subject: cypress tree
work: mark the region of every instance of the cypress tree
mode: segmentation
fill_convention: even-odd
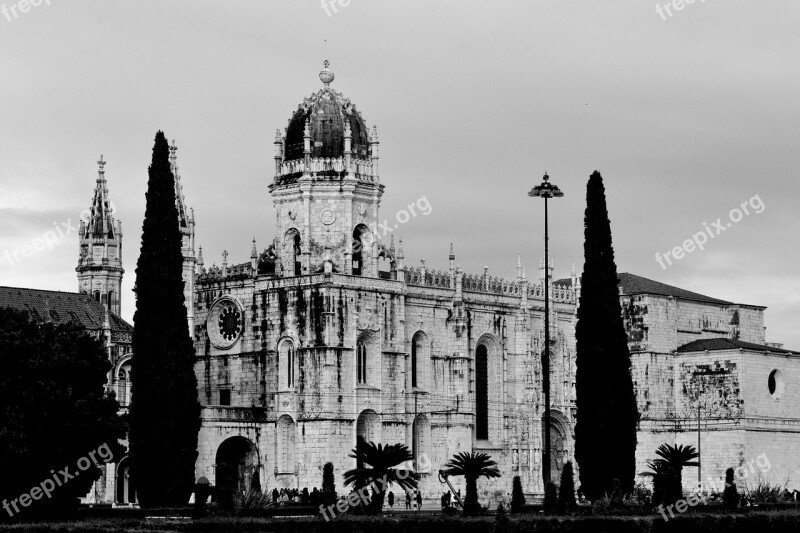
[[[189,333],[183,292],[181,240],[175,194],[175,181],[169,162],[169,147],[164,133],[159,131],[155,138],[146,196],[146,210],[143,225],[141,250],[136,269],[136,308],[134,319],[131,402],[130,411],[130,444],[133,476],[140,504],[145,507],[186,505],[193,488],[198,433],[200,425],[200,406],[197,399],[197,383],[194,371],[194,349]]]
[[[573,512],[576,507],[573,466],[571,461],[567,461],[562,470],[561,477],[561,482],[559,487],[558,502],[558,513],[566,514]]]
[[[510,505],[512,512],[519,512],[522,507],[525,503],[525,498],[522,489],[520,476],[514,476],[512,484],[512,497]]]
[[[630,354],[621,314],[617,275],[604,187],[600,173],[595,171],[588,180],[585,219],[584,267],[581,279],[581,289],[576,328],[576,391],[577,421],[575,431],[575,457],[578,462],[582,492],[592,501],[614,491],[614,480],[618,478],[622,492],[629,493],[633,490],[635,471],[636,431],[638,414],[630,369]]]

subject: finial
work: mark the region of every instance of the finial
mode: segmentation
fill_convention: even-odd
[[[392,254],[393,255],[394,255],[395,249],[394,239],[394,235],[392,235],[390,241],[390,245],[389,249]]]
[[[255,236],[252,241],[253,246],[252,247],[251,254],[251,258],[257,258],[258,256],[256,245],[256,241]]]
[[[223,265],[225,265],[227,264],[227,260],[228,254],[227,250],[224,250],[222,253],[223,261]]]
[[[308,117],[305,121],[304,130],[304,138],[309,138],[311,137],[310,128],[310,123]]]
[[[204,263],[203,256],[203,251],[202,246],[199,246],[199,249],[197,263],[200,267],[202,267]]]
[[[176,153],[177,149],[176,140],[174,139],[173,138],[169,147],[170,155],[169,157],[171,162],[174,166],[176,158]]]
[[[378,125],[374,124],[370,135],[370,142],[377,143],[379,142],[378,137],[377,126]]]
[[[107,164],[102,153],[100,157],[100,158],[97,162],[99,169],[99,174],[104,174],[104,166]]]
[[[280,129],[276,129],[275,142],[276,143],[281,143],[282,141],[282,135]]]
[[[399,237],[399,242],[398,247],[397,258],[400,259],[404,259],[404,256],[403,241],[402,237]]]
[[[454,251],[454,247],[452,241],[450,244],[450,249],[449,258],[450,260],[454,260],[455,258]]]
[[[333,80],[334,81],[335,77],[334,73],[329,68],[330,62],[326,59],[324,62],[324,68],[320,71],[319,76],[320,79],[327,88]]]
[[[550,181],[548,180],[550,179],[548,174],[546,170],[545,173],[543,177],[543,180],[546,182]]]

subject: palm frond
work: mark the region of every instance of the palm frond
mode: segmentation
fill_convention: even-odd
[[[488,454],[481,452],[476,453],[462,452],[453,456],[444,466],[443,473],[449,476],[462,476],[476,479],[480,477],[495,478],[500,476],[496,461],[492,460]]]

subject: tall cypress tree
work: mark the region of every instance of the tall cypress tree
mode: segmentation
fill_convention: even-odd
[[[618,479],[622,490],[628,493],[633,490],[635,471],[636,431],[638,415],[630,369],[630,354],[621,314],[617,275],[604,187],[600,173],[596,171],[590,176],[587,187],[587,205],[585,213],[585,261],[581,282],[581,291],[576,329],[576,390],[577,421],[575,431],[575,456],[578,463],[582,492],[592,501],[614,490],[614,480]]]
[[[133,476],[140,504],[145,507],[186,505],[194,485],[194,469],[197,456],[197,440],[200,423],[200,408],[197,397],[197,381],[194,372],[194,349],[189,334],[183,290],[181,240],[175,194],[175,180],[169,162],[169,147],[164,133],[160,131],[156,134],[149,174],[141,250],[136,269],[136,311],[134,317],[131,405],[130,410],[130,444]]]

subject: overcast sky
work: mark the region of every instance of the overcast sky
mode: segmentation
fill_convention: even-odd
[[[22,12],[18,0],[1,0],[9,9],[0,21],[0,285],[76,291],[77,235],[73,233],[18,263],[7,256],[59,224],[73,222],[90,205],[100,153],[105,154],[109,190],[124,230],[123,316],[133,316],[133,288],[153,138],[158,128],[176,140],[186,202],[196,210],[197,237],[209,266],[227,248],[231,263],[247,261],[253,236],[263,249],[273,238],[274,210],[267,189],[273,175],[273,139],[304,97],[321,88],[318,73],[326,56],[337,77],[332,86],[353,100],[369,124],[377,124],[381,142],[381,176],[386,189],[380,217],[393,220],[398,210],[425,196],[433,212],[410,220],[395,232],[404,238],[407,263],[417,265],[424,256],[429,267],[446,268],[450,241],[465,271],[513,276],[519,251],[530,278],[536,278],[543,249],[543,205],[526,194],[546,170],[566,194],[551,209],[551,247],[556,277],[568,277],[572,262],[581,270],[586,179],[597,168],[604,175],[618,269],[727,300],[766,306],[767,340],[800,350],[800,254],[797,249],[800,88],[800,4],[795,1],[700,0],[659,14],[653,0],[431,1],[332,0],[325,11],[319,1],[109,1],[51,0]],[[707,223],[714,238],[663,269],[655,259],[704,230]],[[730,212],[746,201],[750,213],[731,223]],[[711,227],[720,218],[725,231]]]

